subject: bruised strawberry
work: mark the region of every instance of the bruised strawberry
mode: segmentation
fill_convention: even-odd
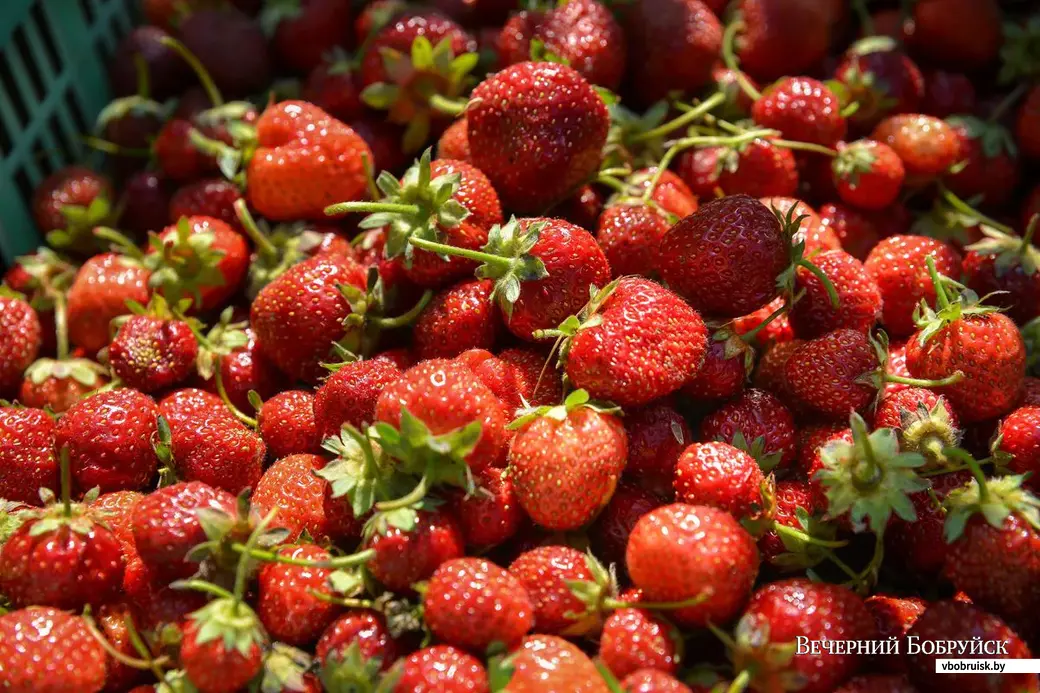
[[[177,319],[168,319],[146,314],[132,316],[122,325],[109,347],[109,360],[114,373],[125,385],[147,393],[168,388],[183,380],[194,370],[196,357],[198,353],[198,343],[188,323]]]
[[[785,139],[811,143],[831,147],[844,138],[847,129],[845,119],[840,113],[841,105],[836,95],[823,83],[807,77],[789,77],[781,80],[766,89],[750,110],[756,125],[766,128],[778,130]]]

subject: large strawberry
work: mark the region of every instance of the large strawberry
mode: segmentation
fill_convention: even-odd
[[[57,489],[59,481],[58,464],[53,445],[54,420],[44,411],[32,407],[0,407],[0,497],[11,501],[35,505],[41,503],[38,491],[42,488]]]
[[[326,459],[314,454],[294,454],[278,460],[266,470],[256,486],[256,490],[252,497],[252,504],[262,516],[275,510],[275,515],[271,526],[287,529],[289,541],[294,541],[304,532],[316,540],[321,541],[327,536],[326,523],[323,505],[326,481],[315,473],[324,467]]]
[[[540,526],[559,531],[576,529],[589,522],[608,501],[613,493],[627,458],[627,439],[621,422],[611,413],[589,403],[589,396],[584,390],[578,390],[570,394],[563,405],[535,409],[513,423],[519,429],[510,447],[509,462],[518,499],[526,512]]]
[[[523,62],[507,68],[484,81],[473,91],[466,115],[473,163],[485,173],[495,186],[507,207],[523,212],[541,212],[550,204],[560,201],[594,172],[599,164],[609,125],[606,106],[590,84],[570,67],[551,63]]]
[[[0,615],[0,659],[4,664],[0,669],[0,687],[16,693],[56,693],[63,691],[82,693],[97,693],[102,690],[106,680],[105,651],[92,634],[84,618],[54,608],[35,606]]]
[[[567,691],[571,693],[606,693],[610,690],[592,661],[576,646],[558,636],[538,634],[526,637],[510,659],[512,674],[503,693],[534,693],[550,691]]]

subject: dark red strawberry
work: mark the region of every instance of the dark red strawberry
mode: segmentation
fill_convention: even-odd
[[[605,620],[600,634],[598,654],[600,659],[615,677],[623,679],[639,671],[655,671],[666,675],[677,673],[682,656],[677,629],[659,616],[645,609],[635,608],[621,608],[612,612]],[[631,590],[621,595],[621,600],[639,603],[642,596],[639,590]]]
[[[1033,159],[1040,158],[1040,138],[1036,134],[1036,123],[1040,121],[1040,88],[1032,87],[1018,109],[1015,125],[1016,141],[1023,155]]]
[[[427,579],[444,562],[464,555],[464,541],[457,524],[448,514],[436,512],[418,511],[414,527],[406,530],[390,525],[385,532],[373,532],[364,545],[376,552],[367,565],[374,578],[394,592],[409,592],[414,583]]]
[[[262,400],[270,398],[285,388],[285,378],[275,365],[260,352],[253,330],[246,327],[244,331],[246,343],[220,358],[217,367],[220,371],[222,384],[226,392],[228,400],[241,411],[249,411],[252,407],[248,395],[250,390],[255,390]],[[217,393],[216,377],[204,383],[205,389]]]
[[[457,648],[447,645],[435,645],[415,651],[402,660],[401,674],[393,693],[486,693],[490,691],[487,672],[479,659]]]
[[[628,411],[623,419],[628,442],[628,459],[625,469],[626,477],[652,491],[670,496],[676,461],[693,438],[685,420],[675,408],[666,402],[656,402],[645,407]]]
[[[130,312],[125,302],[131,300],[143,305],[148,304],[150,293],[149,282],[150,272],[115,253],[106,253],[89,258],[80,269],[67,295],[67,317],[69,338],[71,343],[82,348],[89,354],[94,354],[110,342],[109,325],[112,319]]]
[[[791,528],[806,533],[806,529],[799,516],[799,511],[811,517],[815,514],[818,509],[812,488],[805,481],[784,480],[776,483],[774,494],[772,514],[773,528],[758,538],[758,548],[763,561],[779,571],[789,573],[804,570],[806,562],[813,564],[815,559],[807,548],[800,551],[797,544],[791,545],[790,540],[785,540],[788,534],[781,536],[779,527]]]
[[[796,349],[784,365],[784,376],[791,391],[799,400],[821,414],[833,419],[842,419],[850,412],[864,410],[871,402],[877,391],[875,387],[860,380],[861,376],[878,368],[878,356],[865,333],[848,329],[839,329],[807,342]]]
[[[623,568],[626,548],[629,536],[636,523],[644,514],[664,504],[660,497],[630,482],[622,480],[617,486],[611,500],[598,516],[590,532],[590,536],[596,554],[608,562]]]
[[[916,112],[925,100],[925,81],[917,64],[902,51],[897,43],[889,38],[875,35],[863,39],[851,45],[834,73],[835,79],[843,84],[848,89],[850,99],[860,105],[850,119],[857,125],[871,127],[886,115]]]
[[[907,651],[906,634],[926,609],[928,604],[922,599],[915,597],[905,598],[881,594],[875,594],[865,600],[866,605],[873,615],[877,629],[878,639],[894,638],[899,641],[898,648],[899,656],[879,656],[874,658],[874,663],[879,669],[895,673],[906,673],[905,655]]]
[[[541,51],[561,59],[591,83],[616,91],[625,72],[627,50],[626,35],[608,7],[596,0],[578,0],[555,7],[544,14],[537,23],[531,36],[531,40],[541,42]],[[531,59],[530,47],[520,60],[502,64],[510,64]]]
[[[891,147],[875,140],[863,139],[844,145],[838,144],[838,155],[832,164],[837,192],[843,201],[858,208],[868,210],[880,210],[888,207],[896,200],[905,179],[905,169],[902,161]]]
[[[106,681],[105,651],[92,634],[84,618],[54,608],[38,606],[6,613],[0,617],[0,659],[6,663],[0,674],[0,683],[6,690],[28,693],[32,691],[101,691]]]
[[[263,564],[258,573],[258,587],[256,607],[257,614],[264,627],[273,638],[288,644],[302,647],[314,643],[339,614],[341,607],[319,597],[329,595],[328,579],[331,569],[272,562]],[[331,558],[328,551],[313,545],[300,545],[280,548],[277,553],[283,557],[305,561],[325,561]]]
[[[955,116],[946,120],[959,138],[960,146],[957,172],[944,178],[946,186],[961,198],[978,199],[979,203],[1000,208],[1010,202],[1014,190],[1018,185],[1021,173],[1016,146],[1010,132],[1001,125],[970,116]]]
[[[738,394],[743,390],[753,365],[754,353],[743,337],[737,335],[727,326],[716,331],[709,339],[704,361],[694,378],[683,385],[682,392],[693,399],[711,402],[727,399]]]
[[[501,329],[501,319],[498,312],[498,307],[492,297],[494,282],[487,280],[475,280],[461,283],[441,291],[421,313],[413,328],[413,347],[419,360],[435,358],[452,358],[469,349],[480,348],[488,349],[492,348]]]
[[[345,364],[336,370],[316,391],[313,405],[316,427],[321,440],[338,434],[342,425],[348,424],[360,429],[375,420],[376,403],[384,387],[401,377],[401,370],[390,361],[382,359],[368,359]]]
[[[984,238],[968,247],[964,259],[963,270],[967,286],[980,295],[994,294],[990,300],[996,305],[1006,310],[1007,314],[1019,324],[1025,324],[1040,314],[1040,273],[1038,269],[1040,249],[1031,243],[1039,217],[1031,221],[1022,238],[985,226],[981,226]]]
[[[519,531],[525,516],[516,495],[511,477],[502,469],[487,468],[474,474],[474,481],[480,490],[468,496],[462,491],[456,492],[451,499],[453,512],[468,548],[485,549],[499,545],[511,538]]]
[[[934,117],[921,114],[903,114],[887,117],[874,130],[870,138],[891,147],[902,161],[905,170],[907,183],[913,185],[929,182],[942,175],[954,164],[958,162],[960,155],[960,140],[953,128],[945,122]]]
[[[672,226],[673,219],[658,209],[647,204],[621,202],[606,207],[600,216],[596,228],[596,237],[609,263],[615,278],[631,274],[652,275],[657,262],[657,251],[660,240]]]
[[[315,454],[320,452],[322,439],[317,428],[314,410],[314,395],[308,391],[298,390],[290,390],[278,394],[264,402],[257,415],[258,429],[270,453],[277,459],[299,453],[310,453]]]
[[[316,105],[333,117],[344,122],[351,122],[363,113],[363,104],[360,98],[360,87],[353,65],[344,52],[334,52],[311,69],[303,85],[302,95],[305,100]],[[372,165],[377,165],[373,160]]]
[[[92,234],[93,227],[104,223],[111,213],[111,203],[113,199],[112,182],[103,175],[83,166],[69,166],[56,171],[39,183],[32,196],[32,216],[37,228],[48,235],[48,240],[53,246],[87,254],[96,247]]]
[[[870,252],[882,237],[881,223],[886,211],[874,213],[864,211],[841,202],[828,202],[820,207],[821,222],[832,230],[839,238],[843,250],[853,257],[862,262],[866,260]]]
[[[149,568],[137,554],[128,558],[124,574],[123,589],[127,601],[131,606],[136,627],[146,630],[156,631],[167,625],[171,625],[181,628],[189,614],[205,605],[206,601],[205,595],[198,592],[178,589],[169,586],[170,577]]]
[[[930,71],[926,74],[924,95],[921,110],[930,115],[940,118],[944,118],[954,115],[974,112],[977,100],[975,87],[970,77],[960,72],[938,69]]]
[[[296,72],[306,73],[320,64],[327,53],[344,46],[349,42],[351,31],[351,5],[345,0],[299,0],[298,2],[269,5],[260,19],[269,34],[273,28],[272,45],[281,63]]]
[[[940,574],[948,549],[943,533],[946,514],[942,502],[951,491],[963,487],[970,478],[970,472],[959,471],[930,478],[930,489],[910,495],[910,499],[914,506],[916,518],[912,523],[896,517],[890,530],[885,532],[886,551],[913,575],[925,580],[933,580]]]
[[[838,297],[838,303],[836,308],[827,288],[817,274],[802,266],[797,267],[794,286],[795,295],[801,295],[789,312],[791,325],[800,338],[812,339],[837,329],[851,329],[865,333],[872,329],[882,311],[882,295],[874,279],[867,271],[862,263],[843,251],[835,250],[820,253],[812,257],[812,264],[827,277]]]
[[[288,541],[294,541],[305,531],[318,542],[327,538],[326,520],[323,507],[326,481],[315,473],[325,466],[326,460],[315,454],[294,454],[277,461],[266,470],[260,480],[252,497],[253,506],[262,517],[273,510],[277,511],[271,526],[284,528],[289,531]]]
[[[754,103],[751,112],[754,122],[761,127],[778,130],[785,139],[822,145],[830,148],[844,138],[847,129],[845,119],[840,113],[841,105],[837,96],[822,82],[808,77],[788,77],[777,82],[764,90],[761,97]]]
[[[258,22],[232,6],[220,6],[212,9],[198,8],[177,24],[177,34],[189,52],[195,55],[221,92],[234,96],[241,96],[260,91],[271,83],[271,62],[266,38]]]
[[[842,250],[842,245],[840,240],[833,230],[824,225],[820,216],[814,209],[798,198],[779,196],[760,198],[760,202],[772,210],[776,210],[786,219],[789,214],[795,219],[801,218],[791,241],[805,243],[804,253],[805,257],[811,257],[818,253],[830,250]]]
[[[327,627],[316,644],[315,652],[317,661],[327,672],[329,667],[352,666],[352,650],[356,651],[366,669],[371,666],[375,673],[389,669],[398,658],[399,646],[388,630],[384,616],[378,612],[364,609],[353,609],[340,616]]]
[[[786,468],[794,461],[797,447],[794,418],[785,404],[775,394],[759,389],[748,389],[735,399],[725,404],[703,419],[700,428],[700,439],[719,441],[734,445],[750,453],[764,469],[770,470],[775,467]]]
[[[826,55],[831,35],[832,15],[825,3],[818,0],[799,0],[782,3],[775,0],[740,0],[739,8],[743,22],[743,31],[737,36],[736,47],[741,66],[757,79],[770,82],[784,75],[804,73]]]
[[[674,482],[676,500],[683,503],[708,506],[725,510],[737,518],[754,518],[760,516],[764,509],[763,490],[764,478],[756,460],[747,453],[726,443],[717,442],[691,444],[679,458],[676,466]]]
[[[215,178],[193,182],[179,188],[170,200],[168,224],[176,224],[181,217],[205,216],[217,219],[234,228],[238,228],[239,221],[234,210],[234,202],[242,198],[241,190],[230,181]]]
[[[505,66],[516,64],[529,60],[531,56],[531,42],[539,26],[544,20],[546,12],[542,9],[535,8],[528,10],[523,9],[510,15],[507,21],[503,24],[495,42],[495,47],[498,58],[498,64]]]
[[[969,70],[985,67],[997,58],[1003,37],[1001,8],[996,0],[926,0],[914,6],[912,18],[913,29],[908,38],[911,49],[941,66]]]

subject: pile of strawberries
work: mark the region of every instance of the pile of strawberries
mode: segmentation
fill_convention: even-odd
[[[142,0],[148,24],[132,30],[112,57],[113,100],[87,140],[107,156],[105,173],[78,165],[57,171],[36,190],[32,211],[49,244],[7,269],[0,293],[0,573],[0,691],[7,693],[463,692],[560,693],[1037,693],[1037,674],[936,674],[934,641],[967,643],[965,657],[1036,658],[1040,649],[1040,168],[1040,19],[1023,3],[971,0],[862,1],[815,0],[562,0],[556,5],[505,0],[373,0]]]

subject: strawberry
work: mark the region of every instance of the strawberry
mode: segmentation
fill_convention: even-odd
[[[125,301],[130,300],[146,305],[150,295],[148,271],[113,253],[108,253],[92,257],[80,268],[67,295],[67,315],[69,340],[92,355],[110,342],[109,323],[113,318],[129,313]]]
[[[402,660],[401,675],[393,689],[394,693],[489,693],[488,674],[480,660],[464,651],[448,645],[435,645],[415,651]]]
[[[572,68],[550,63],[523,62],[509,67],[487,79],[474,89],[466,115],[473,163],[486,174],[498,191],[505,206],[518,211],[539,211],[560,200],[592,174],[599,164],[609,125],[606,106],[587,81]]]
[[[89,511],[92,517],[109,529],[115,538],[119,541],[123,548],[124,557],[128,557],[132,554],[136,554],[133,537],[131,521],[133,509],[145,495],[135,491],[116,491],[110,493],[102,494],[94,501],[89,504]]]
[[[849,329],[839,329],[802,344],[789,356],[783,371],[788,387],[795,397],[819,413],[834,419],[841,419],[850,412],[864,410],[875,396],[877,388],[860,380],[861,376],[878,368],[878,356],[865,333]]]
[[[290,3],[270,4],[261,17],[261,23],[269,34],[273,27],[272,46],[280,62],[296,72],[307,72],[321,64],[324,55],[347,44],[350,39],[351,13],[350,3],[345,0],[299,0]]]
[[[504,24],[496,37],[494,47],[497,54],[497,65],[508,66],[529,60],[531,55],[531,42],[544,18],[547,11],[537,8],[533,8],[513,12]]]
[[[53,446],[54,420],[42,410],[30,408],[0,406],[0,498],[32,505],[40,504],[39,492],[41,488],[57,489],[59,482],[58,465]]]
[[[623,679],[640,670],[652,670],[667,674],[674,674],[678,671],[682,656],[682,646],[675,628],[661,617],[648,610],[639,608],[621,608],[612,612],[605,620],[600,635],[598,652],[599,658],[615,677]],[[637,590],[622,594],[622,600],[638,603],[641,595]]]
[[[541,42],[541,51],[556,58],[575,69],[580,75],[591,83],[613,91],[617,91],[625,71],[627,53],[626,36],[609,8],[596,0],[579,0],[552,8],[536,23],[531,40]],[[520,61],[529,60],[530,48]]]
[[[694,600],[697,604],[671,612],[675,621],[687,627],[711,622],[725,622],[735,616],[746,601],[758,572],[759,560],[754,540],[729,513],[714,508],[676,503],[658,508],[644,515],[632,530],[626,551],[626,567],[633,583],[649,600]]]
[[[1028,91],[1024,100],[1018,108],[1015,124],[1016,141],[1024,155],[1032,159],[1040,158],[1040,137],[1036,136],[1035,124],[1040,121],[1040,88],[1033,87]]]
[[[596,237],[611,268],[615,278],[631,274],[652,275],[657,259],[657,249],[661,239],[672,226],[672,219],[664,212],[647,204],[623,202],[608,205],[600,216],[596,228]]]
[[[622,480],[618,485],[610,501],[600,513],[590,531],[590,536],[596,555],[601,557],[610,564],[614,564],[623,568],[626,548],[631,531],[640,518],[648,512],[663,504],[660,497],[628,481]]]
[[[134,659],[140,654],[136,649],[130,634],[133,623],[131,610],[127,604],[118,602],[101,606],[98,611],[98,629],[109,643],[121,654]],[[146,679],[144,672],[119,661],[110,654],[106,657],[106,680],[105,693],[116,691],[128,691]]]
[[[693,439],[690,430],[681,414],[667,402],[655,402],[647,406],[627,412],[623,420],[628,441],[628,458],[625,469],[626,477],[648,489],[670,494],[677,461],[685,448]]]
[[[829,147],[833,146],[845,137],[847,125],[845,119],[840,113],[841,105],[836,95],[823,82],[807,77],[787,77],[769,86],[751,108],[751,115],[755,123],[761,127],[778,130],[785,139],[811,143]]]
[[[461,489],[452,497],[452,510],[468,548],[484,549],[499,545],[511,538],[518,532],[525,516],[517,498],[511,477],[499,468],[486,468],[475,474],[474,480],[481,491],[467,496]]]
[[[507,571],[484,559],[465,557],[446,561],[439,566],[430,578],[423,596],[423,607],[426,624],[437,638],[448,643],[471,651],[482,652],[493,642],[500,642],[508,648],[515,646],[532,627],[535,619],[534,607],[522,582]]]
[[[587,583],[596,590],[606,571],[595,560],[578,550],[567,546],[540,546],[522,553],[509,565],[509,573],[514,576],[525,589],[531,603],[535,630],[540,633],[570,636],[581,635],[593,632],[599,627],[600,615],[594,611],[598,604],[587,604],[582,594],[572,588],[575,583]]]
[[[170,199],[169,208],[169,224],[176,224],[181,217],[204,216],[217,219],[234,228],[239,228],[239,221],[234,210],[234,203],[242,197],[242,191],[232,182],[217,178],[210,178],[186,184],[178,189]]]
[[[495,283],[486,279],[459,283],[440,292],[421,313],[413,328],[413,347],[419,360],[438,358],[453,358],[468,349],[492,348],[501,329],[501,321],[497,305],[492,298]]]
[[[958,417],[947,399],[927,389],[910,387],[894,392],[886,392],[876,407],[873,424],[875,428],[889,427],[898,431],[901,448],[907,451],[921,452],[932,465],[946,466],[947,459],[942,450],[956,447],[960,440],[961,434]]]
[[[260,515],[264,516],[273,510],[277,511],[272,525],[289,530],[288,541],[294,541],[305,531],[316,540],[321,541],[327,537],[326,520],[323,509],[326,482],[314,473],[325,466],[326,460],[315,454],[293,454],[277,461],[266,470],[260,480],[252,497],[252,504]]]
[[[936,293],[926,265],[926,257],[933,256],[939,274],[954,277],[960,275],[962,258],[951,245],[923,236],[896,235],[882,240],[870,253],[864,264],[867,270],[873,277],[881,292],[882,302],[882,321],[887,332],[894,337],[907,337],[915,331],[913,314],[922,300],[935,307]]]
[[[271,83],[271,61],[265,36],[258,22],[233,6],[218,4],[209,8],[199,7],[177,23],[177,32],[187,51],[196,56],[198,60],[211,75],[213,81],[221,91],[238,96],[258,92]],[[234,41],[233,46],[225,41]]]
[[[525,638],[519,648],[514,651],[511,661],[513,672],[505,691],[512,693],[535,693],[539,691],[568,691],[572,693],[606,693],[610,690],[593,663],[578,647],[557,636],[536,634]]]
[[[230,597],[215,599],[201,609],[191,614],[185,627],[180,645],[180,662],[188,679],[200,693],[234,693],[247,685],[260,671],[266,642],[257,618],[250,608],[240,601]]]
[[[767,348],[760,358],[753,376],[753,385],[758,388],[782,396],[795,413],[800,414],[804,413],[805,404],[796,399],[786,376],[786,366],[791,357],[799,348],[805,344],[804,340],[793,339],[789,341],[775,343]]]
[[[996,305],[1006,309],[1007,313],[1016,323],[1023,324],[1040,315],[1040,308],[1037,303],[1040,298],[1040,274],[1037,263],[1040,259],[1040,249],[1031,243],[1038,219],[1030,221],[1023,238],[1004,233],[988,226],[981,226],[984,238],[968,247],[964,258],[963,271],[967,286],[980,295],[996,293],[993,300]]]
[[[126,386],[148,393],[166,389],[185,379],[195,369],[195,361],[198,354],[198,343],[190,325],[186,322],[175,318],[166,311],[157,311],[153,309],[132,316],[121,325],[109,347],[109,359],[113,372]]]
[[[43,358],[36,361],[27,369],[18,394],[18,400],[22,405],[37,408],[48,408],[55,413],[64,413],[74,404],[98,388],[109,382],[107,377],[108,371],[98,363],[85,359],[74,358],[58,360]]]
[[[859,260],[840,250],[831,250],[814,255],[811,262],[830,282],[838,297],[838,303],[836,308],[825,286],[818,275],[803,266],[798,267],[795,274],[795,293],[802,295],[794,304],[789,313],[791,324],[798,337],[812,339],[838,329],[851,329],[865,333],[872,329],[882,311],[882,295],[874,279]]]
[[[253,329],[245,328],[244,332],[246,341],[244,345],[234,348],[220,359],[216,367],[220,369],[221,379],[229,400],[239,410],[248,411],[251,407],[248,396],[249,390],[255,390],[262,400],[272,397],[285,388],[284,377],[274,364],[261,353]],[[205,388],[215,393],[217,389],[215,378],[204,383]]]
[[[906,653],[906,634],[926,609],[928,604],[923,600],[915,597],[904,598],[880,594],[875,594],[865,600],[866,605],[873,615],[877,629],[878,639],[896,638],[899,642],[898,652]],[[890,657],[874,657],[875,664],[879,669],[895,673],[904,673],[906,669],[904,656]]]
[[[371,150],[355,131],[315,106],[301,101],[285,101],[268,106],[255,124],[257,146],[246,167],[248,202],[258,212],[271,221],[293,221],[301,219],[324,220],[324,208],[333,203],[361,198],[365,190],[364,159],[373,162]]]
[[[681,155],[678,165],[679,174],[683,180],[700,199],[707,199],[725,194],[730,195],[745,194],[754,197],[781,196],[793,196],[796,192],[799,180],[795,158],[790,149],[775,145],[769,138],[760,137],[737,145],[688,150]]]
[[[915,113],[925,100],[925,80],[916,63],[901,50],[896,42],[888,38],[876,35],[859,40],[851,45],[834,71],[835,79],[848,89],[850,99],[859,104],[859,108],[850,118],[856,125],[871,127],[888,114]]]
[[[414,526],[404,529],[390,525],[385,532],[373,532],[365,542],[365,546],[374,550],[375,554],[368,563],[368,568],[374,577],[388,589],[397,592],[408,592],[414,583],[429,578],[442,563],[464,555],[464,541],[456,521],[447,514],[422,510],[418,512]]]
[[[438,159],[447,159],[469,163],[472,158],[468,138],[468,124],[466,118],[462,116],[454,121],[441,135],[437,142],[436,153]]]
[[[837,235],[843,250],[861,262],[865,261],[873,248],[881,240],[883,218],[886,214],[885,210],[878,213],[867,212],[840,202],[827,202],[820,207],[820,221]]]
[[[290,390],[278,394],[264,402],[257,415],[258,430],[272,456],[277,459],[296,454],[308,453],[315,454],[320,452],[322,439],[318,431],[314,411],[314,394],[303,390]]]
[[[736,671],[750,671],[753,688],[764,690],[782,690],[784,679],[797,675],[804,693],[828,693],[855,672],[861,662],[857,653],[832,653],[826,650],[800,654],[784,647],[800,636],[815,640],[872,639],[876,632],[874,621],[862,599],[849,589],[838,585],[811,582],[803,578],[792,578],[765,585],[752,596],[737,627],[737,640],[731,653]]]
[[[722,41],[722,28],[717,17],[705,3],[698,0],[654,0],[625,8],[624,17],[630,42],[630,79],[639,102],[646,105],[665,98],[670,92],[677,91],[689,93],[709,84],[712,78],[712,67],[719,53]]]
[[[354,332],[344,324],[352,312],[351,306],[339,287],[345,284],[362,290],[365,285],[364,271],[354,260],[337,256],[318,256],[297,264],[262,289],[251,305],[250,320],[261,352],[283,371],[294,378],[315,382],[322,373],[321,362],[331,356],[333,343]],[[303,302],[311,308],[307,311],[297,310]]]
[[[1026,483],[1035,489],[1040,481],[1037,474],[1040,470],[1040,425],[1040,406],[1023,406],[1014,410],[1000,421],[998,431],[999,449],[1010,456],[1009,469],[1016,474],[1028,474]]]
[[[912,50],[945,67],[969,70],[985,67],[997,58],[1003,39],[1001,10],[996,0],[925,0],[913,8],[913,29],[908,39]]]
[[[863,139],[844,145],[838,144],[838,155],[832,164],[835,186],[842,201],[857,208],[867,210],[879,210],[889,207],[896,199],[903,185],[905,174],[903,162],[891,147],[875,140]]]
[[[709,402],[727,399],[740,393],[744,388],[754,361],[754,352],[742,338],[738,336],[727,326],[716,331],[709,340],[704,360],[695,377],[682,387],[682,392],[692,399]]]
[[[878,674],[867,674],[849,679],[845,684],[834,691],[834,693],[918,693],[917,689],[911,685],[905,676]]]
[[[180,117],[173,117],[166,121],[156,136],[152,145],[152,151],[159,169],[164,178],[177,183],[185,184],[204,177],[214,176],[220,172],[215,157],[198,149],[191,139],[191,133],[195,126],[192,120]]]
[[[810,256],[829,250],[842,250],[842,244],[835,232],[823,224],[821,217],[807,204],[803,201],[792,197],[775,196],[759,198],[761,203],[783,215],[785,220],[790,213],[795,220],[802,217],[792,239],[795,243],[804,241],[805,245],[804,254]]]
[[[951,491],[963,487],[970,478],[970,472],[959,471],[930,478],[930,488],[910,495],[914,507],[916,520],[910,522],[894,517],[892,526],[885,534],[886,551],[913,575],[928,580],[934,580],[942,569],[948,549],[942,533],[947,514],[941,504]]]
[[[691,688],[673,676],[659,670],[647,668],[635,671],[624,678],[619,684],[626,693],[700,693],[701,688],[699,685],[696,690]]]
[[[795,545],[789,548],[790,540],[784,541],[789,535],[781,536],[779,527],[792,528],[799,531],[805,531],[800,515],[804,514],[810,517],[818,510],[815,496],[809,484],[802,481],[784,480],[776,483],[773,502],[773,528],[758,538],[758,549],[763,561],[779,571],[788,573],[804,570],[803,554],[811,563],[815,560],[808,551],[801,552],[794,550],[802,548]]]
[[[540,526],[557,531],[576,529],[589,522],[609,500],[614,491],[627,457],[627,441],[623,426],[618,419],[598,406],[588,404],[589,395],[580,389],[569,395],[562,406],[535,408],[512,424],[518,429],[509,451],[509,462],[518,500],[531,519]]]
[[[56,248],[64,249],[81,254],[88,254],[97,247],[91,232],[95,226],[105,224],[112,216],[113,189],[111,181],[105,176],[86,167],[74,165],[59,169],[39,183],[33,193],[31,204],[33,220],[40,231],[46,234],[48,243]]]
[[[579,325],[575,327],[565,322],[560,331],[566,338],[560,359],[569,380],[578,388],[585,389],[592,397],[614,402],[623,407],[640,406],[676,391],[694,375],[702,364],[707,346],[707,331],[699,314],[678,296],[653,281],[635,277],[623,277],[595,294],[579,315]],[[638,313],[639,321],[632,319]]]
[[[661,241],[662,252],[659,261],[659,269],[664,279],[671,287],[701,310],[709,314],[731,317],[739,316],[762,307],[777,295],[776,278],[787,267],[788,257],[781,225],[775,216],[762,204],[744,195],[735,195],[703,205],[694,215],[681,220]]]
[[[0,394],[4,395],[17,392],[23,374],[35,359],[40,349],[42,336],[41,325],[36,312],[29,303],[19,298],[0,295],[0,334],[3,338],[0,348]]]
[[[1001,207],[1011,201],[1013,191],[1018,185],[1021,171],[1015,144],[1009,131],[1000,124],[990,123],[971,116],[956,116],[946,119],[960,140],[959,166],[957,172],[946,177],[945,182],[950,191],[962,198],[978,199],[980,204]]]
[[[719,441],[736,446],[752,454],[763,469],[769,470],[775,467],[786,468],[794,461],[797,446],[794,418],[785,404],[773,394],[759,389],[748,389],[738,397],[723,405],[700,421],[700,439]]]
[[[960,72],[937,69],[926,72],[925,89],[921,111],[942,119],[952,115],[974,112],[977,100],[975,87],[970,77]]]
[[[363,609],[352,609],[332,621],[322,634],[315,648],[316,659],[326,673],[331,667],[349,669],[356,654],[366,670],[371,666],[376,672],[388,670],[399,656],[399,646],[388,630],[384,616],[379,612]]]
[[[200,593],[169,587],[169,577],[150,569],[138,555],[127,559],[123,583],[123,591],[130,606],[137,627],[155,632],[167,625],[182,627],[188,615],[206,603],[205,596]]]
[[[761,308],[748,314],[733,319],[732,326],[735,333],[742,337],[762,326],[760,330],[754,334],[754,344],[765,347],[775,343],[790,342],[795,338],[786,311],[776,312],[785,305],[782,297],[778,297]],[[776,314],[770,322],[765,321]]]
[[[928,182],[944,174],[960,158],[960,140],[952,127],[942,120],[922,114],[901,114],[888,117],[879,123],[870,138],[890,147],[903,162],[907,184],[914,185]]]
[[[1027,659],[1032,657],[1029,647],[1004,621],[974,605],[950,601],[932,603],[909,632],[909,636],[922,642],[932,639],[964,640],[979,637],[982,642],[1004,642],[1002,654],[988,654],[968,653],[958,655],[965,659]],[[977,693],[1028,691],[1037,689],[1037,674],[997,674],[981,676],[961,673],[937,673],[936,654],[924,654],[923,647],[921,652],[908,655],[909,678],[922,691],[932,691],[954,687],[958,692]]]
[[[266,631],[274,638],[291,645],[303,647],[315,642],[337,617],[341,607],[319,597],[328,595],[327,581],[332,570],[328,569],[271,562],[262,565],[257,575],[258,585],[256,608],[257,614]],[[299,545],[280,548],[277,552],[280,556],[307,561],[323,561],[331,558],[328,551],[313,545]]]
[[[193,481],[177,483],[160,489],[146,496],[135,505],[131,518],[134,543],[141,560],[159,578],[184,578],[195,572],[198,564],[187,559],[190,550],[208,539],[198,511],[204,509],[208,512],[221,512],[234,515],[236,505],[234,497],[225,491],[213,488],[201,482]]]
[[[390,361],[376,358],[348,363],[334,371],[316,391],[313,404],[315,423],[319,438],[324,439],[338,434],[342,425],[349,424],[360,429],[375,420],[376,403],[383,389],[401,377],[401,370]]]
[[[80,494],[96,486],[103,492],[139,489],[151,481],[158,467],[158,459],[152,445],[157,429],[158,409],[152,399],[133,389],[118,389],[100,393],[74,404],[54,427],[54,443],[56,452],[68,447],[74,492]]]
[[[707,506],[724,510],[739,518],[759,516],[764,509],[763,490],[764,478],[756,460],[742,450],[722,442],[693,443],[681,455],[676,466],[674,482],[676,500],[682,503]]]
[[[303,85],[302,94],[304,100],[320,108],[338,120],[348,123],[363,114],[363,104],[360,98],[361,87],[354,66],[343,52],[334,50],[310,70]]]
[[[51,607],[34,606],[0,615],[0,660],[5,664],[0,670],[0,686],[13,693],[48,693],[69,692],[96,693],[102,690],[106,680],[105,651],[91,633],[85,619]]]
[[[741,0],[739,7],[743,22],[743,30],[736,40],[737,53],[743,68],[755,78],[764,81],[770,81],[787,74],[799,74],[810,68],[826,55],[831,35],[831,15],[818,0],[800,0],[784,3],[773,0]]]

